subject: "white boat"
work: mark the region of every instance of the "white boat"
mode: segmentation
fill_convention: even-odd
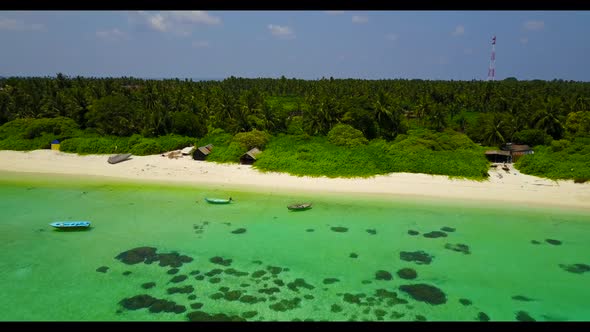
[[[209,202],[207,203],[218,204],[228,204],[232,202],[232,198],[230,197],[229,199],[211,198],[205,198],[205,201]]]
[[[89,227],[91,223],[88,221],[70,221],[72,222],[64,221],[59,221],[61,222],[56,222],[50,223],[50,225],[56,228],[81,228],[85,228]]]

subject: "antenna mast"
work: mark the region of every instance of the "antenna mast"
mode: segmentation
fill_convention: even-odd
[[[492,39],[492,47],[491,58],[488,73],[488,80],[494,81],[495,79],[495,50],[496,40],[496,36],[494,35]]]

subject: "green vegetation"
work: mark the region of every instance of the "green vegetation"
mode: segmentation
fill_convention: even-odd
[[[526,155],[519,159],[515,166],[522,172],[529,174],[556,180],[561,179],[573,179],[577,183],[585,182],[590,180],[590,138],[577,138],[572,142],[565,140],[552,141],[551,146],[541,146],[536,149],[534,154],[530,155]]]
[[[410,131],[408,135],[401,136],[393,142],[377,139],[371,141],[366,145],[358,145],[350,147],[334,145],[324,137],[320,137],[281,135],[269,143],[266,150],[259,157],[254,167],[263,171],[272,171],[285,172],[302,176],[354,177],[359,176],[366,177],[393,172],[402,172],[438,174],[482,180],[487,177],[488,163],[483,154],[483,150],[472,142],[465,135],[454,132],[437,133],[429,130],[421,131]]]
[[[583,179],[588,173],[577,165],[586,161],[584,137],[590,137],[590,83],[566,81],[521,81],[513,79],[492,82],[458,81],[321,79],[310,81],[295,79],[250,79],[231,77],[222,81],[150,80],[131,78],[72,78],[59,73],[56,77],[0,78],[0,149],[25,150],[48,148],[52,140],[60,139],[62,151],[80,153],[131,153],[139,155],[159,153],[194,144],[198,146],[213,144],[214,148],[207,160],[221,162],[237,162],[242,154],[252,147],[265,149],[254,166],[267,170],[286,171],[301,175],[366,176],[400,171],[480,178],[486,177],[482,146],[496,149],[508,142],[532,145],[537,153],[522,159],[517,165],[524,172],[554,178]],[[539,166],[550,162],[552,167]]]

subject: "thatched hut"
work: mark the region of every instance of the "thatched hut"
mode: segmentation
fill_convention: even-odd
[[[503,163],[510,162],[511,160],[511,155],[509,151],[489,150],[484,152],[487,159],[491,162],[498,163]]]
[[[256,161],[256,157],[262,152],[257,148],[254,148],[243,154],[240,158],[240,163],[242,164],[251,165]]]
[[[193,155],[193,159],[196,160],[205,160],[208,154],[210,154],[213,147],[211,144],[208,144],[208,145],[200,147],[194,150]]]

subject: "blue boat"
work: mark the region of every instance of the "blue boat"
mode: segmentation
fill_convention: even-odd
[[[88,221],[75,221],[69,222],[65,221],[61,221],[59,222],[54,222],[49,224],[55,228],[66,229],[87,228],[92,224]]]

